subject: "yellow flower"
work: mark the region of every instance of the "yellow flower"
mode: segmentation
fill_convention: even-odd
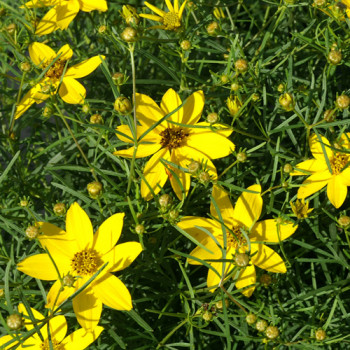
[[[23,6],[30,8],[46,7],[53,6],[40,21],[36,29],[35,34],[40,36],[51,33],[59,29],[63,30],[66,29],[76,16],[80,10],[86,12],[90,12],[94,10],[103,11],[107,11],[107,4],[106,0],[30,0]]]
[[[67,68],[63,77],[63,75],[67,60],[71,59],[73,52],[69,45],[65,45],[56,53],[48,46],[38,42],[34,42],[29,47],[29,55],[34,64],[43,69],[50,67],[46,72],[44,78],[26,93],[19,103],[16,110],[15,119],[19,118],[33,103],[41,103],[47,99],[51,94],[56,94],[59,84],[61,83],[58,92],[60,96],[66,103],[75,104],[83,103],[86,93],[84,86],[75,79],[84,77],[93,72],[102,62],[99,56],[95,56],[71,67]]]
[[[166,12],[154,6],[146,1],[145,4],[147,7],[157,14],[157,15],[144,14],[140,14],[140,17],[146,18],[155,21],[160,22],[164,25],[152,27],[154,28],[158,28],[167,30],[171,30],[175,31],[181,27],[181,22],[183,13],[187,0],[184,1],[180,8],[179,7],[178,0],[174,0],[174,7],[169,0],[165,0],[167,7],[169,11]]]
[[[54,265],[48,253],[38,254],[27,258],[18,264],[18,270],[32,277],[44,280],[56,280],[49,292],[47,298],[48,302],[47,307],[53,309],[59,305],[88,281],[104,264],[108,263],[99,275],[83,291],[73,298],[73,308],[80,325],[86,329],[93,329],[98,324],[102,310],[102,304],[118,310],[132,310],[131,294],[121,280],[112,274],[125,268],[133,262],[142,250],[141,245],[136,242],[127,242],[115,246],[121,234],[124,213],[115,214],[102,223],[97,232],[93,235],[93,228],[89,218],[85,212],[78,204],[74,203],[67,212],[66,221],[66,232],[52,224],[39,222],[42,234],[38,237],[43,248],[47,249],[56,265],[64,284],[62,285]]]
[[[148,96],[141,94],[136,94],[136,112],[138,121],[137,136],[139,140],[136,157],[140,158],[153,155],[145,166],[143,174],[146,181],[142,180],[141,185],[141,196],[149,201],[153,196],[150,187],[156,195],[164,185],[168,177],[175,192],[179,199],[184,195],[176,178],[160,160],[164,159],[186,169],[194,160],[203,166],[213,180],[217,178],[216,168],[211,160],[227,156],[236,146],[226,138],[232,133],[232,129],[220,129],[214,130],[208,122],[198,122],[201,116],[204,105],[204,95],[202,91],[198,91],[192,94],[181,108],[154,128],[154,124],[172,112],[182,104],[180,97],[173,89],[169,89],[162,98],[160,107]],[[177,175],[186,194],[190,186],[190,172],[184,172],[177,168],[171,167],[172,171]],[[126,143],[132,143],[132,133],[127,125],[122,125],[117,128],[117,137]],[[132,158],[134,147],[124,150],[113,153],[120,156]],[[147,131],[149,131],[147,135],[140,140],[140,136]],[[181,126],[176,124],[181,122]]]
[[[213,198],[220,211],[219,216],[212,202],[210,209],[212,219],[200,217],[184,217],[177,225],[189,234],[208,250],[198,246],[190,254],[193,258],[187,260],[192,265],[203,265],[198,259],[207,262],[213,269],[208,269],[207,286],[212,292],[223,282],[233,269],[238,269],[233,277],[236,279],[235,286],[240,289],[245,296],[251,296],[255,288],[256,278],[255,266],[274,273],[286,273],[286,266],[279,255],[263,243],[279,243],[293,234],[298,227],[288,222],[279,223],[275,218],[257,222],[261,214],[263,202],[260,185],[252,185],[246,190],[255,192],[244,192],[239,196],[234,209],[226,192],[217,186],[213,186]],[[211,232],[213,239],[204,231]],[[224,221],[220,224],[220,215]],[[225,232],[223,231],[222,224],[225,225]]]
[[[306,202],[306,204],[304,199],[297,199],[294,204],[291,200],[290,202],[291,208],[295,216],[299,219],[303,219],[307,218],[309,213],[313,211],[313,207],[309,209],[309,201]]]
[[[316,134],[312,135],[309,140],[309,147],[314,158],[304,161],[296,165],[296,170],[289,175],[307,175],[311,174],[303,183],[298,191],[297,198],[303,199],[317,192],[327,185],[327,196],[334,207],[339,208],[344,202],[347,195],[347,186],[350,186],[350,167],[345,168],[349,162],[350,158],[350,154],[343,151],[349,152],[350,146],[350,133],[342,134],[338,143],[340,148],[336,150],[330,148],[330,143],[326,138],[321,136],[321,143]]]
[[[11,335],[7,335],[0,338],[0,347],[5,350],[13,348],[16,345],[18,345],[17,349],[23,350],[28,349],[39,350],[37,349],[49,350],[50,346],[49,339],[51,339],[52,349],[78,350],[82,350],[86,348],[99,337],[100,333],[103,331],[103,327],[97,326],[93,331],[86,331],[82,327],[66,337],[67,329],[67,323],[65,317],[62,315],[52,317],[49,322],[50,332],[50,337],[47,329],[46,322],[41,322],[45,317],[35,309],[31,308],[31,312],[37,322],[38,327],[40,328],[40,332],[43,337],[43,342],[37,333],[35,333],[30,337],[24,340],[21,346],[17,341],[10,342],[15,339],[15,337]],[[34,327],[32,320],[29,316],[27,311],[23,304],[19,304],[18,311],[24,315],[25,319],[25,326],[28,331],[32,331]],[[16,338],[23,338],[21,334],[17,334]],[[4,345],[11,342],[9,345]]]
[[[226,101],[228,109],[229,109],[231,116],[233,116],[239,111],[242,106],[242,104],[238,97],[237,96],[233,97],[234,96],[229,96]]]

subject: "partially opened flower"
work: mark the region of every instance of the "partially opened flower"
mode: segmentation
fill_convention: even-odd
[[[345,201],[347,194],[347,186],[350,186],[350,167],[348,167],[350,159],[350,133],[345,133],[341,135],[338,144],[331,147],[329,141],[323,136],[318,137],[315,133],[309,138],[309,147],[314,158],[298,163],[295,170],[289,175],[310,175],[303,183],[299,189],[297,194],[298,198],[303,199],[317,192],[327,185],[327,196],[334,207],[339,208]]]
[[[18,264],[18,269],[32,277],[44,280],[56,280],[48,294],[48,307],[54,309],[80,288],[107,263],[107,265],[95,279],[81,292],[73,298],[73,308],[80,326],[94,329],[99,321],[102,310],[102,304],[118,310],[132,310],[132,303],[129,291],[119,278],[112,274],[125,268],[133,262],[142,250],[140,243],[136,242],[127,242],[115,246],[121,234],[124,213],[115,214],[103,222],[95,234],[93,234],[93,228],[89,218],[85,212],[78,204],[74,203],[67,212],[66,223],[66,232],[52,224],[46,223],[38,223],[42,233],[39,237],[40,244],[50,253],[39,254],[28,257]],[[55,264],[60,274],[60,281]]]
[[[208,269],[207,285],[212,293],[219,285],[225,281],[230,272],[237,271],[233,276],[236,281],[235,286],[240,289],[245,296],[251,296],[255,288],[256,278],[255,266],[271,272],[280,273],[286,273],[286,267],[281,257],[263,242],[276,244],[284,240],[293,234],[298,227],[289,222],[280,222],[274,218],[262,221],[257,221],[261,214],[263,201],[261,195],[261,185],[254,185],[247,188],[248,192],[244,192],[239,196],[234,209],[226,192],[218,186],[214,186],[212,195],[215,202],[211,204],[210,211],[214,219],[199,217],[183,217],[177,225],[188,233],[206,249],[199,245],[189,254],[194,258],[188,259],[189,264],[200,265],[206,261],[213,269]],[[220,213],[216,212],[215,205],[219,208]],[[208,235],[206,231],[210,232],[213,236]]]
[[[108,8],[106,0],[31,0],[23,5],[29,8],[48,7],[52,6],[52,7],[41,20],[36,28],[35,34],[40,36],[51,33],[59,29],[63,30],[68,28],[69,24],[74,20],[79,11],[90,12],[95,10],[102,11],[107,11]]]
[[[15,119],[19,118],[33,103],[41,103],[52,95],[57,93],[58,86],[61,82],[58,92],[60,96],[66,103],[75,104],[83,103],[86,95],[86,89],[75,79],[84,77],[93,72],[102,62],[99,56],[95,56],[71,67],[67,68],[63,77],[67,61],[71,59],[73,52],[69,45],[65,45],[56,53],[48,46],[38,42],[34,42],[29,47],[29,55],[34,64],[44,70],[50,66],[41,80],[32,88],[27,92],[18,104],[15,114]]]
[[[217,178],[216,168],[211,160],[227,156],[236,147],[227,137],[232,133],[231,129],[220,128],[215,130],[208,122],[198,122],[201,116],[204,105],[204,95],[202,91],[197,91],[189,97],[184,105],[155,127],[154,124],[178,108],[182,103],[180,97],[173,89],[169,89],[163,97],[159,107],[148,95],[136,94],[136,109],[137,119],[140,124],[137,128],[138,145],[136,157],[140,158],[152,155],[145,167],[143,172],[144,178],[141,183],[141,196],[147,200],[153,198],[152,191],[156,194],[160,191],[169,177],[172,186],[179,199],[184,195],[177,179],[171,172],[175,172],[186,194],[189,190],[191,174],[162,163],[161,159],[175,164],[185,169],[194,161],[202,165],[213,180]],[[117,128],[117,137],[126,143],[132,143],[133,138],[130,128],[126,125],[122,125]],[[133,158],[134,146],[128,149],[118,151],[113,154]],[[148,132],[141,140],[140,136],[146,132]]]
[[[47,324],[42,322],[45,317],[35,309],[31,308],[31,312],[35,319],[34,321],[30,318],[26,309],[23,304],[19,304],[18,310],[25,318],[25,326],[28,332],[34,329],[34,322],[37,322],[37,326],[40,330],[43,340],[40,337],[38,333],[34,333],[31,337],[25,339],[21,345],[16,340],[8,345],[5,345],[13,340],[15,336],[7,335],[0,338],[0,347],[5,350],[13,348],[16,345],[18,345],[17,349],[26,350],[51,349],[50,344],[51,343],[52,349],[63,350],[82,350],[86,348],[99,337],[100,333],[103,331],[103,327],[98,326],[92,331],[81,328],[66,336],[67,330],[67,323],[65,317],[62,315],[52,317],[49,321],[50,332],[50,336],[49,336]],[[16,338],[22,338],[22,334],[16,334]]]
[[[175,31],[181,27],[181,22],[183,13],[187,0],[183,2],[179,9],[179,4],[178,0],[174,0],[174,5],[172,5],[170,0],[165,0],[167,7],[169,11],[166,12],[158,8],[151,4],[146,1],[145,4],[148,8],[152,10],[156,15],[145,14],[141,14],[138,16],[145,18],[162,23],[163,24],[159,26],[155,26],[152,28],[158,28],[167,30],[171,30]]]

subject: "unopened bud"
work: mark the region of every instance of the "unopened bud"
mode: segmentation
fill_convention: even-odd
[[[199,175],[199,181],[204,184],[208,184],[209,183],[211,178],[210,177],[209,173],[206,171],[202,171]]]
[[[116,99],[114,105],[114,109],[118,112],[123,115],[129,114],[132,110],[132,105],[129,99],[126,97],[121,96]]]
[[[325,121],[328,123],[331,122],[335,121],[336,117],[336,115],[335,110],[329,109],[325,111],[323,116]]]
[[[104,120],[103,122],[103,117],[99,114],[93,114],[90,118],[90,123],[93,124],[103,124]]]
[[[213,124],[217,122],[219,118],[217,113],[213,112],[211,113],[209,113],[207,117],[207,122],[211,124]]]
[[[229,77],[228,76],[224,74],[225,75],[221,75],[220,79],[223,84],[227,84],[229,81]]]
[[[22,62],[20,65],[20,69],[24,72],[28,72],[30,71],[32,66],[31,65],[29,62]]]
[[[252,101],[255,102],[259,100],[260,99],[260,95],[256,93],[253,93],[252,96]]]
[[[341,226],[343,228],[348,228],[350,225],[350,217],[345,215],[343,215],[339,217],[338,222],[339,226]]]
[[[38,227],[34,226],[28,226],[25,232],[26,237],[31,240],[37,238],[38,234],[39,236],[39,231]]]
[[[282,93],[285,89],[285,85],[282,83],[280,83],[277,88],[278,92]]]
[[[279,329],[275,326],[268,326],[266,329],[265,333],[267,337],[268,338],[272,340],[272,339],[276,339],[279,335]]]
[[[133,42],[137,40],[137,32],[134,28],[130,27],[126,27],[121,34],[121,38],[126,42]]]
[[[288,174],[292,172],[293,170],[293,166],[291,164],[287,163],[286,163],[283,168],[283,171]]]
[[[43,84],[45,85],[41,86],[41,92],[44,94],[49,94],[51,87],[51,85],[49,84]]]
[[[326,337],[326,332],[322,329],[318,329],[315,333],[315,337],[317,341],[323,341]]]
[[[169,212],[169,219],[173,221],[176,220],[179,216],[179,211],[175,209],[170,211]]]
[[[339,109],[345,109],[349,107],[350,103],[350,99],[347,95],[343,94],[339,96],[338,96],[336,100],[336,104]]]
[[[16,24],[14,23],[9,24],[6,28],[6,30],[10,35],[14,34],[15,30],[16,32]]]
[[[18,330],[22,328],[24,324],[24,321],[22,315],[18,314],[13,314],[9,316],[8,316],[6,320],[7,326],[8,326],[10,330]]]
[[[84,104],[83,106],[82,104],[82,112],[86,114],[88,114],[90,112],[90,108],[88,104]]]
[[[267,326],[267,322],[265,320],[261,319],[257,321],[256,324],[256,329],[260,332],[264,332],[266,330]]]
[[[215,307],[220,310],[223,309],[223,304],[222,300],[220,300],[215,303]],[[229,307],[229,301],[230,300],[226,299],[224,301],[226,308]]]
[[[326,4],[326,0],[314,0],[314,2],[313,2],[315,6],[322,7]]]
[[[237,160],[237,161],[242,163],[246,161],[247,160],[247,156],[246,152],[238,152],[236,156]]]
[[[244,253],[237,253],[235,257],[235,261],[236,265],[240,267],[244,267],[248,266],[249,262],[249,255],[248,255]]]
[[[124,83],[125,75],[121,72],[117,72],[113,74],[112,77],[113,82],[117,85],[120,85]]]
[[[173,202],[172,197],[168,194],[164,194],[159,197],[159,205],[164,208],[165,208],[169,207],[172,203]]]
[[[53,208],[53,210],[55,214],[55,215],[60,216],[61,216],[65,215],[66,211],[66,207],[64,203],[56,203]]]
[[[231,91],[238,91],[239,89],[239,84],[235,82],[232,83],[230,89],[231,87]]]
[[[101,34],[105,34],[107,31],[108,27],[105,25],[101,25],[98,29],[98,33]]]
[[[285,93],[279,97],[279,102],[282,108],[286,111],[291,111],[294,109],[295,103],[292,95],[291,94],[286,92],[287,93]]]
[[[248,69],[248,64],[247,60],[243,59],[239,59],[235,62],[235,66],[236,70],[240,73],[243,73],[247,71]]]
[[[145,231],[145,229],[144,225],[140,224],[139,224],[135,226],[135,231],[138,235],[142,235]]]
[[[91,198],[95,199],[99,197],[101,195],[103,186],[102,183],[98,182],[99,181],[95,181],[93,182],[92,182],[87,185],[87,189],[89,194]]]
[[[246,322],[250,325],[254,324],[257,320],[257,316],[255,314],[251,313],[249,313],[246,317]]]
[[[183,40],[182,42],[181,40],[180,46],[182,50],[186,51],[190,50],[192,46],[191,47],[191,42],[188,40]]]
[[[75,277],[73,276],[69,273],[67,275],[63,276],[62,280],[63,286],[72,287],[73,287],[75,281]]]
[[[341,51],[335,50],[331,50],[328,56],[328,60],[331,64],[336,65],[338,65],[342,60],[342,55]]]
[[[22,200],[20,200],[20,206],[23,207],[27,207],[29,204],[28,200],[24,199]]]
[[[203,320],[207,322],[211,321],[213,319],[213,315],[210,311],[206,310],[208,311],[205,311],[202,315]]]
[[[200,168],[201,167],[199,162],[195,161],[192,161],[188,166],[188,171],[192,174],[193,174],[197,173]]]
[[[208,34],[211,35],[216,36],[214,35],[218,34],[219,30],[219,26],[218,22],[212,21],[214,22],[212,22],[208,25],[206,29]]]

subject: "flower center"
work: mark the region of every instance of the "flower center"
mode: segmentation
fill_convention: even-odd
[[[243,247],[244,246],[246,246],[247,242],[240,229],[242,227],[238,226],[236,226],[232,227],[232,233],[228,233],[227,231],[227,247],[230,248],[237,250]]]
[[[71,267],[72,265],[73,270],[77,275],[84,276],[90,276],[97,272],[98,268],[102,265],[102,261],[96,251],[91,249],[86,249],[82,251],[75,254],[71,262]]]
[[[336,175],[340,174],[343,169],[347,164],[348,162],[349,156],[341,153],[335,153],[334,157],[333,158],[330,162],[332,173],[332,174]]]
[[[179,27],[181,26],[181,22],[178,16],[175,12],[167,12],[163,18],[163,23],[165,26],[167,30],[175,30]]]
[[[52,348],[55,350],[64,350],[64,345],[59,343],[59,342],[53,339],[51,339]],[[40,344],[40,350],[50,350],[50,346],[49,341],[47,338],[43,343]]]
[[[190,134],[184,130],[186,129],[180,128],[167,128],[160,133],[161,138],[162,136],[161,142],[160,142],[163,148],[167,147],[169,150],[177,148],[181,146],[183,146],[185,140],[189,135]]]
[[[66,62],[67,61],[65,61],[58,59],[55,63],[51,65],[51,66],[45,74],[46,77],[53,79],[60,79],[61,75],[62,76]],[[45,65],[43,68],[45,69]]]

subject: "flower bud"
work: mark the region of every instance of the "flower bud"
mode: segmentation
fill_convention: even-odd
[[[121,38],[126,42],[135,42],[137,39],[137,32],[134,28],[130,27],[126,27],[121,34]]]
[[[84,104],[83,106],[82,104],[82,112],[86,114],[88,114],[90,112],[90,108],[88,104]]]
[[[284,110],[288,112],[293,110],[295,105],[295,102],[292,95],[291,94],[286,92],[287,93],[282,94],[279,98],[279,102],[281,106]]]
[[[113,82],[117,85],[122,85],[124,83],[125,75],[121,72],[117,72],[113,74],[112,77]]]
[[[14,34],[15,30],[16,32],[16,24],[14,23],[9,24],[6,28],[6,30],[10,35]]]
[[[339,226],[340,226],[345,229],[349,227],[350,225],[350,217],[345,215],[343,215],[338,218],[338,222]]]
[[[233,116],[238,112],[242,105],[242,104],[238,97],[236,96],[229,96],[226,102],[228,108],[231,115],[232,116]]]
[[[22,315],[18,314],[11,314],[13,315],[9,315],[6,320],[7,326],[8,326],[10,330],[18,330],[22,328],[24,324],[24,321]]]
[[[256,93],[253,93],[252,96],[252,101],[255,102],[259,100],[260,99],[260,95]]]
[[[52,116],[54,112],[53,108],[49,106],[45,106],[45,107],[42,112],[42,115],[46,118],[48,118]]]
[[[211,113],[209,113],[207,117],[207,122],[211,124],[213,124],[217,122],[219,118],[217,113],[213,112]]]
[[[219,300],[215,303],[215,307],[220,310],[224,309],[223,308],[223,304],[222,300]],[[229,307],[229,301],[230,300],[226,299],[224,301],[226,308]]]
[[[238,91],[240,86],[239,85],[237,82],[234,82],[231,84],[231,88],[230,86],[231,91]]]
[[[277,88],[278,92],[282,93],[285,89],[285,85],[282,83],[280,83]]]
[[[267,326],[267,322],[265,320],[261,319],[257,321],[256,324],[256,329],[260,332],[264,332],[266,330]]]
[[[200,182],[204,184],[205,185],[207,185],[210,181],[211,179],[209,173],[207,171],[204,171],[200,172],[200,173],[198,177]]]
[[[200,163],[196,161],[192,161],[188,166],[188,171],[192,174],[193,174],[197,173],[200,169],[201,168]]]
[[[73,276],[69,273],[67,275],[63,276],[62,280],[63,286],[72,287],[73,287],[75,281],[75,277]]]
[[[100,34],[105,34],[107,31],[108,27],[105,25],[101,25],[100,27],[99,25],[98,32]]]
[[[125,97],[121,96],[116,99],[114,105],[114,109],[118,112],[123,115],[125,115],[129,114],[132,110],[132,105],[129,99]]]
[[[350,103],[350,99],[347,95],[343,94],[339,96],[338,96],[336,100],[336,106],[340,109],[345,109],[349,107]]]
[[[179,215],[179,211],[175,209],[170,211],[169,212],[169,219],[172,221],[176,221],[174,220],[178,219]]]
[[[122,10],[122,16],[127,24],[130,25],[138,25],[140,21],[140,18],[137,12],[136,8],[130,5],[123,5]]]
[[[235,65],[236,70],[240,73],[245,73],[248,69],[248,64],[247,60],[243,59],[239,59],[235,62],[234,66]]]
[[[275,326],[268,326],[266,329],[265,333],[267,337],[268,338],[272,340],[277,338],[279,335],[279,329]]]
[[[38,234],[39,236],[39,231],[38,227],[34,226],[28,226],[25,232],[26,237],[31,240],[37,238]]]
[[[99,181],[95,181],[93,182],[92,182],[87,185],[87,189],[89,194],[91,198],[95,199],[99,197],[101,195],[103,186],[102,183],[98,182]]]
[[[27,199],[24,199],[20,200],[20,206],[22,207],[26,207],[30,204],[29,203]]]
[[[341,51],[337,50],[331,50],[329,54],[328,55],[328,61],[333,65],[339,65],[342,60],[342,55]]]
[[[213,319],[213,315],[210,311],[206,310],[208,311],[205,311],[202,315],[203,320],[207,322],[211,321]]]
[[[216,36],[218,34],[219,30],[219,26],[218,22],[212,21],[214,22],[212,22],[208,25],[206,29],[208,34],[214,36]]]
[[[264,287],[268,287],[272,282],[272,277],[270,275],[266,274],[262,274],[259,280],[259,281]]]
[[[313,4],[318,7],[322,7],[326,4],[326,0],[314,0]]]
[[[41,88],[41,92],[44,94],[49,94],[51,89],[51,85],[46,83],[47,84],[42,85]]]
[[[244,253],[237,253],[235,257],[235,261],[236,265],[240,267],[244,267],[248,266],[249,262],[249,255],[248,255]]]
[[[257,320],[257,316],[255,314],[251,313],[249,313],[246,317],[246,322],[250,325],[254,324]]]
[[[335,121],[336,117],[336,110],[330,109],[329,109],[325,111],[323,116],[325,121],[328,123]]]
[[[166,208],[170,206],[173,202],[172,197],[168,194],[164,194],[159,197],[159,204],[162,208]]]
[[[64,203],[56,203],[53,208],[53,210],[55,214],[55,215],[60,216],[64,216],[66,212],[66,207]]]
[[[104,121],[103,120],[102,116],[99,114],[93,114],[90,118],[90,123],[93,124],[103,124]]]
[[[20,65],[20,69],[24,72],[28,72],[30,71],[32,66],[31,65],[29,62],[22,62]]]
[[[192,45],[191,47],[191,42],[188,40],[183,40],[182,42],[181,40],[180,46],[183,51],[187,51],[191,49]]]
[[[224,74],[225,75],[221,75],[220,79],[223,84],[227,84],[229,81],[229,77],[228,76]]]
[[[236,156],[238,162],[242,163],[246,161],[247,160],[247,156],[246,152],[238,152]]]
[[[292,172],[293,170],[293,166],[291,164],[287,163],[286,163],[283,168],[283,171],[288,174]]]
[[[145,231],[145,229],[144,225],[140,224],[139,224],[135,226],[135,231],[138,235],[142,235]]]
[[[326,332],[322,329],[318,329],[315,333],[315,337],[317,341],[321,341],[325,340],[326,336]]]

